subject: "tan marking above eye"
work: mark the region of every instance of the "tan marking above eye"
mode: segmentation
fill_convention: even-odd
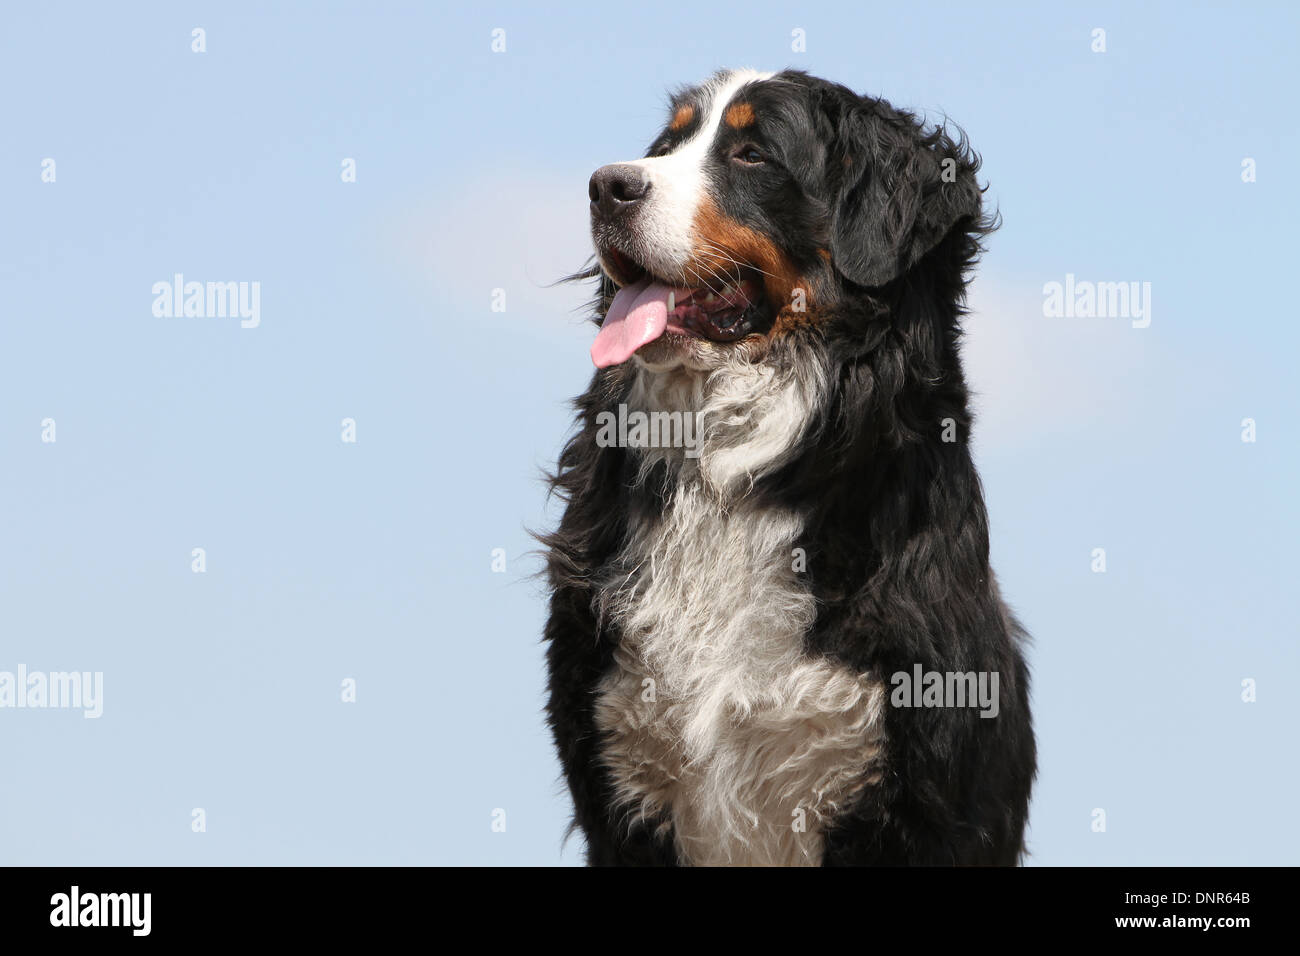
[[[669,129],[673,131],[678,131],[683,129],[691,123],[695,116],[695,107],[688,105],[684,105],[677,108],[670,123]]]
[[[730,128],[741,129],[753,125],[756,119],[753,107],[747,103],[738,103],[729,107],[725,115],[725,121]]]

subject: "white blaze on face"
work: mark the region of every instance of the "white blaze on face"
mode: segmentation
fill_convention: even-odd
[[[707,111],[693,136],[668,155],[631,161],[622,164],[641,168],[652,186],[636,221],[638,239],[637,258],[655,274],[669,280],[682,279],[682,266],[690,260],[694,246],[693,226],[698,208],[707,189],[709,153],[728,106],[737,92],[745,85],[770,78],[774,74],[741,69],[722,75],[709,83],[704,90],[704,101],[697,108]]]

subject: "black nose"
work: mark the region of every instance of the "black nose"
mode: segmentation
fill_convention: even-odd
[[[630,212],[650,191],[650,184],[639,167],[628,165],[613,164],[602,167],[592,175],[589,185],[589,194],[594,212],[607,219]]]

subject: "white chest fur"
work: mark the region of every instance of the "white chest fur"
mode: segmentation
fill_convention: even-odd
[[[693,469],[687,469],[664,516],[633,530],[601,597],[605,609],[623,634],[613,669],[598,689],[596,721],[605,738],[602,757],[614,781],[622,809],[672,823],[679,857],[692,864],[798,865],[820,863],[824,829],[832,816],[873,779],[882,742],[884,691],[879,681],[804,651],[804,636],[815,619],[815,603],[791,555],[801,529],[801,517],[785,510],[758,507],[745,496],[725,503]]]

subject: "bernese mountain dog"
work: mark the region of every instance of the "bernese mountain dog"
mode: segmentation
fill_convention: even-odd
[[[984,214],[976,158],[964,139],[877,99],[791,69],[780,73],[724,72],[673,97],[666,123],[643,158],[601,167],[589,180],[594,263],[578,275],[598,281],[593,377],[551,483],[566,505],[557,530],[544,536],[551,598],[545,633],[549,671],[548,715],[591,865],[1011,865],[1020,862],[1035,760],[1023,631],[1002,600],[989,563],[988,519],[969,444],[972,419],[959,351],[966,281],[996,218]]]

